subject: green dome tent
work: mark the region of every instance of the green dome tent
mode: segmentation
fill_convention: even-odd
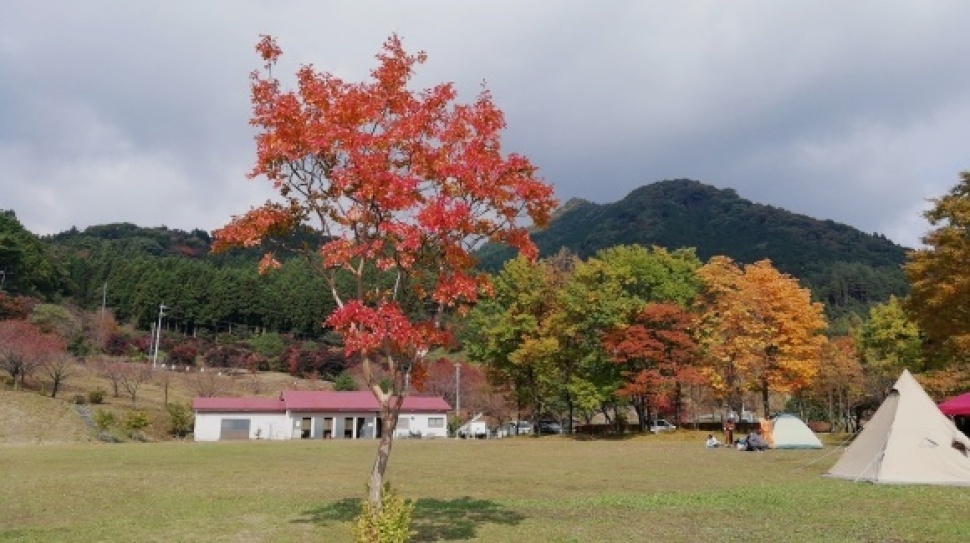
[[[774,448],[779,449],[818,449],[823,448],[823,444],[810,428],[801,420],[797,417],[791,414],[780,414],[773,419],[773,427],[772,434],[774,442]]]

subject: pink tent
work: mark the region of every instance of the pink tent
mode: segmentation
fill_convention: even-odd
[[[939,404],[939,408],[945,415],[952,416],[962,415],[965,416],[970,415],[970,393],[967,393],[951,398]]]

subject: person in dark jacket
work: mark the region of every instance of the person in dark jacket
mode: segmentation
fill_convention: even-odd
[[[746,444],[745,451],[763,451],[768,448],[767,443],[758,431],[748,433],[746,440]]]

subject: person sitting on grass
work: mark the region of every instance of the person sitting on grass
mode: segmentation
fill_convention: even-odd
[[[763,451],[767,449],[767,444],[758,431],[756,431],[748,434],[748,435],[745,441],[745,451]]]
[[[705,443],[705,447],[708,448],[715,448],[720,446],[720,444],[716,437],[712,436],[714,435],[710,433]]]

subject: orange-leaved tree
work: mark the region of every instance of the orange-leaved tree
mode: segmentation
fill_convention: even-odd
[[[823,339],[820,334],[826,326],[821,304],[811,302],[810,291],[799,286],[796,280],[777,271],[767,259],[739,268],[727,257],[715,257],[698,271],[706,285],[701,332],[712,365],[710,375],[715,385],[727,386],[725,392],[732,393],[731,387],[744,387],[761,391],[764,415],[769,413],[769,391],[788,392],[808,385],[817,373]]]
[[[929,200],[935,205],[923,215],[934,228],[921,240],[924,246],[909,253],[904,271],[911,285],[910,295],[905,305],[924,333],[929,346],[943,354],[945,359],[966,363],[970,358],[970,275],[967,271],[970,266],[970,170],[960,173],[960,180],[943,198]]]
[[[550,186],[537,177],[535,167],[524,156],[502,152],[500,134],[505,126],[504,116],[485,89],[470,103],[459,103],[453,85],[445,83],[418,92],[407,88],[416,66],[425,61],[425,53],[407,54],[396,34],[386,41],[367,82],[348,82],[307,65],[297,70],[295,90],[286,90],[270,71],[282,53],[273,38],[266,36],[256,45],[267,70],[252,73],[253,124],[257,129],[257,162],[249,177],[266,177],[283,201],[268,203],[234,219],[215,234],[217,250],[232,246],[252,247],[309,228],[324,237],[319,247],[301,246],[325,280],[337,307],[323,323],[342,337],[347,354],[361,358],[363,378],[381,406],[381,437],[368,484],[368,499],[378,509],[395,428],[410,374],[430,349],[447,341],[446,315],[473,300],[488,278],[473,271],[473,249],[486,240],[508,243],[533,258],[537,254],[522,220],[544,225],[556,203]],[[279,265],[270,252],[259,265],[262,271]],[[389,390],[382,389],[378,373],[389,376]]]
[[[826,406],[828,421],[841,427],[843,431],[851,431],[852,407],[865,395],[865,375],[854,340],[851,336],[840,336],[825,339],[821,351],[822,359],[819,371],[810,388],[806,391],[808,395],[814,396],[820,404]]]

